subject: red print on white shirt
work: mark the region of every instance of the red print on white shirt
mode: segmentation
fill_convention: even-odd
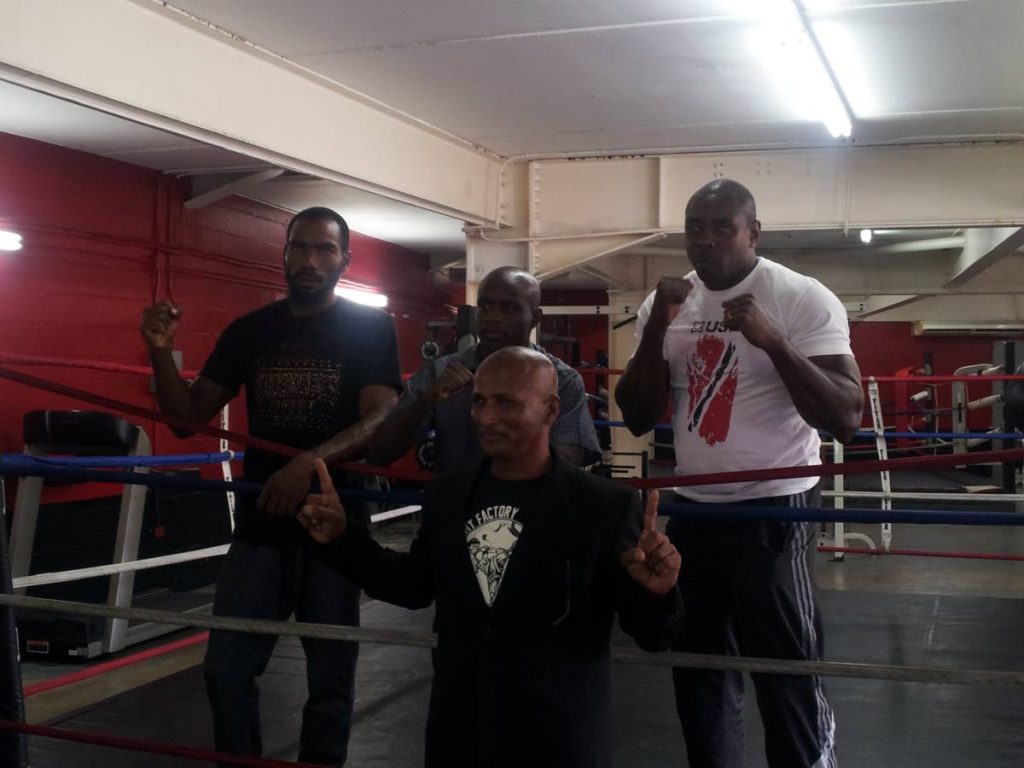
[[[688,430],[692,432],[695,428],[708,445],[712,446],[727,439],[729,431],[738,375],[738,361],[735,345],[718,336],[704,335],[697,341],[696,350],[687,360],[689,405],[688,410]]]

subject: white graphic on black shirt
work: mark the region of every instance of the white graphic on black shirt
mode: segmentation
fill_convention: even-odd
[[[466,539],[471,561],[486,604],[492,606],[497,596],[511,555],[523,530],[523,526],[515,517],[519,511],[519,507],[508,505],[496,505],[483,508],[470,520],[466,523]]]

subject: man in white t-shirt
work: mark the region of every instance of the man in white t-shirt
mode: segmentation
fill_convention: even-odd
[[[819,429],[846,441],[860,426],[863,401],[859,370],[850,349],[847,318],[839,300],[817,281],[755,255],[761,228],[750,191],[735,181],[717,180],[697,190],[686,207],[687,253],[696,270],[683,277],[663,277],[638,312],[636,351],[615,391],[629,430],[638,435],[650,431],[665,413],[671,393],[677,469],[679,475],[819,464]],[[809,524],[785,521],[717,522],[712,507],[701,521],[670,520],[667,533],[683,557],[679,585],[687,614],[674,650],[791,659],[821,659],[823,642],[812,577],[814,530]],[[817,677],[754,675],[758,702],[765,728],[767,761],[772,768],[828,768],[835,765],[833,714]],[[691,768],[737,768],[743,764],[742,679],[740,673],[675,669],[676,700]],[[817,477],[676,488],[680,501],[790,507],[819,505]]]

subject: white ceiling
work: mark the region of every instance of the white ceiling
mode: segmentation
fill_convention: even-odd
[[[739,11],[769,0],[428,0],[294,0],[170,0],[167,4],[231,35],[501,156],[833,146],[838,142],[770,77],[760,55],[765,42],[760,28]],[[854,113],[853,143],[880,144],[950,140],[1024,140],[1024,49],[1018,41],[1024,26],[1024,0],[802,0]],[[200,191],[239,174],[268,167],[248,157],[147,127],[0,81],[0,131],[23,135],[163,171],[193,175]],[[246,195],[290,210],[323,203],[341,209],[356,230],[423,251],[441,260],[457,259],[464,249],[460,221],[338,184],[289,173],[246,191]],[[766,233],[763,250],[787,258],[831,252],[864,253],[855,233]],[[915,238],[932,239],[956,234],[944,231],[881,234],[875,245]],[[576,271],[555,283],[563,288],[603,284]],[[657,245],[680,254],[680,240],[671,236]]]
[[[737,12],[763,0],[515,0],[440,0],[413,4],[399,0],[306,0],[284,15],[279,0],[171,0],[169,4],[378,100],[506,157],[524,154],[664,148],[802,146],[834,143],[822,127],[790,101],[769,75],[761,55],[765,42],[758,25]],[[855,137],[859,142],[890,142],[940,136],[1021,133],[1024,124],[1024,54],[1018,35],[1024,27],[1024,4],[1018,0],[805,0],[805,6],[856,114]]]
[[[243,190],[244,196],[287,210],[296,211],[313,206],[326,206],[342,212],[352,230],[412,249],[429,253],[438,262],[448,262],[461,259],[465,251],[465,238],[462,222],[453,218],[352,187],[295,173],[288,173]],[[238,174],[199,174],[193,184],[193,194],[198,195],[239,178]]]
[[[0,80],[0,131],[43,141],[161,171],[183,172],[229,170],[242,171],[264,166],[248,157],[139,124]]]

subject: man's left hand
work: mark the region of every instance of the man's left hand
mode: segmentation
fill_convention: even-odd
[[[649,592],[656,595],[665,595],[675,587],[680,569],[681,559],[679,552],[663,533],[659,532],[656,528],[659,493],[653,489],[648,496],[644,517],[643,529],[637,547],[622,553],[621,562],[631,578]]]
[[[751,294],[744,294],[722,303],[724,311],[724,322],[727,329],[733,331],[740,331],[750,344],[758,348],[766,351],[778,345],[783,339],[782,333],[778,327],[760,308]]]
[[[258,508],[261,513],[270,516],[294,516],[303,502],[309,490],[315,466],[313,457],[304,453],[293,458],[283,467],[272,475],[264,485],[258,500]]]

